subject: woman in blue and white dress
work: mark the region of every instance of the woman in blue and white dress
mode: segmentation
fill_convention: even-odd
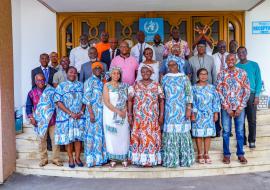
[[[193,94],[194,100],[193,98],[192,129],[192,134],[196,139],[196,143],[197,147],[198,155],[197,161],[201,164],[207,163],[208,164],[213,163],[208,154],[209,148],[210,148],[211,138],[212,137],[216,136],[215,122],[217,121],[218,117],[218,113],[220,110],[220,102],[218,94],[214,85],[208,84],[208,70],[202,68],[197,71],[197,76],[199,80],[193,87]],[[204,155],[202,148],[203,142],[204,140]]]
[[[86,116],[85,136],[84,145],[84,155],[87,167],[100,166],[104,164],[107,163],[107,157],[106,150],[104,133],[103,126],[103,103],[102,99],[103,89],[103,84],[101,75],[103,71],[103,65],[99,62],[92,63],[93,76],[84,82],[84,95],[83,102],[86,106],[85,116]]]
[[[168,167],[189,167],[195,162],[194,155],[194,150],[190,132],[191,128],[191,123],[190,119],[191,115],[191,105],[193,101],[192,88],[188,77],[184,73],[180,73],[180,66],[176,61],[172,60],[168,62],[169,73],[164,76],[162,80],[162,86],[164,91],[165,97],[165,103],[164,120],[162,141],[163,157],[163,166]]]
[[[83,167],[83,163],[81,162],[80,157],[82,142],[84,139],[85,117],[84,116],[85,105],[83,103],[83,83],[76,81],[77,75],[77,69],[71,66],[68,70],[67,75],[67,81],[59,84],[55,90],[54,102],[55,102],[57,106],[56,115],[57,113],[56,121],[55,140],[55,144],[60,145],[66,145],[66,147],[69,159],[69,167],[74,168],[76,163],[79,167]],[[75,160],[73,157],[73,142],[75,146]]]

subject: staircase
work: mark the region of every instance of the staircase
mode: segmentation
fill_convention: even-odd
[[[249,164],[243,165],[238,162],[235,154],[236,150],[236,144],[235,133],[231,140],[231,149],[232,155],[230,164],[226,165],[222,163],[222,137],[218,138],[212,139],[211,148],[209,153],[213,161],[213,164],[207,164],[201,165],[197,163],[189,168],[165,168],[160,166],[152,168],[139,168],[135,166],[129,166],[128,168],[124,168],[120,165],[115,168],[111,168],[107,165],[101,167],[87,168],[85,167],[81,168],[77,167],[74,169],[69,169],[67,162],[67,157],[65,152],[61,152],[61,159],[65,161],[64,166],[62,167],[58,167],[50,163],[44,167],[39,167],[38,140],[31,125],[25,125],[23,129],[23,133],[16,136],[17,161],[16,162],[16,172],[24,174],[56,176],[82,178],[161,178],[184,177],[188,177],[209,176],[248,173],[266,171],[270,171],[270,110],[266,110],[257,112],[257,136],[256,149],[252,150],[245,146],[246,157]],[[49,160],[51,155],[49,151]],[[81,157],[83,161],[83,153]]]

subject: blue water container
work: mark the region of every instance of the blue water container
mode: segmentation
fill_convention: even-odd
[[[15,109],[15,126],[16,134],[19,134],[23,132],[23,117],[22,108],[19,108]]]

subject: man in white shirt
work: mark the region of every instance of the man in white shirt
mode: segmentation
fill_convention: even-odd
[[[143,56],[144,49],[149,47],[150,48],[153,50],[153,60],[156,60],[155,52],[152,46],[147,43],[145,43],[145,35],[143,31],[139,31],[137,34],[137,39],[138,43],[133,47],[131,49],[131,53],[130,51],[131,56],[135,57],[138,63],[140,63],[144,61],[145,59],[144,54]]]
[[[226,52],[226,42],[223,40],[219,40],[217,44],[217,48],[218,52],[213,55],[215,66],[216,66],[217,74],[223,69],[227,68],[226,60],[226,56],[230,53]]]
[[[88,36],[84,35],[81,35],[80,38],[80,46],[76,47],[71,50],[69,60],[70,58],[70,66],[74,66],[77,70],[79,74],[80,73],[81,67],[81,65],[87,62],[89,62],[88,49],[89,49],[88,44]]]

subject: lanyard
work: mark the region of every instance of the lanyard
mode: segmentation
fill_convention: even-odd
[[[201,65],[201,58],[200,60],[199,56],[196,57],[198,57],[198,61],[200,66],[200,70],[201,68],[205,68],[204,65],[204,60],[205,56],[203,56],[203,60]]]

